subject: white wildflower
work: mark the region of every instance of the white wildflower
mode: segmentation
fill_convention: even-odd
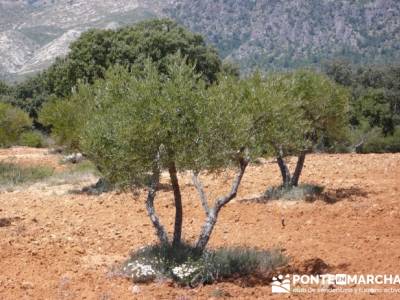
[[[194,266],[191,266],[186,264],[182,264],[172,269],[172,273],[176,276],[181,279],[184,279],[191,276],[191,275],[197,271],[198,271],[198,268]]]
[[[126,268],[128,273],[130,274],[134,281],[141,282],[149,281],[154,279],[156,277],[157,273],[150,264],[142,263],[136,261],[134,262],[128,263]]]

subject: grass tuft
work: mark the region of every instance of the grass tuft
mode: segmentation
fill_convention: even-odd
[[[29,131],[22,133],[19,139],[19,145],[24,146],[30,147],[41,148],[45,147],[47,144],[45,137],[41,132],[37,131]]]
[[[0,162],[0,185],[18,185],[26,183],[31,183],[39,181],[52,175],[54,171],[53,168],[42,166],[23,167],[12,163]]]
[[[323,193],[324,187],[316,185],[304,184],[297,186],[285,186],[271,187],[265,192],[264,196],[266,200],[304,200],[311,201],[315,199]]]
[[[212,298],[225,298],[232,297],[229,292],[227,292],[221,289],[215,289],[211,291],[209,295]]]
[[[99,175],[99,173],[96,167],[91,161],[87,160],[83,160],[83,161],[77,164],[71,164],[71,172],[74,173],[91,173],[95,175]]]

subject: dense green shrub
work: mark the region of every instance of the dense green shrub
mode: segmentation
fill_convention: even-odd
[[[25,131],[27,132],[23,132],[19,138],[19,145],[24,146],[39,148],[43,147],[46,145],[45,140],[45,138],[41,132],[37,131]]]
[[[400,152],[400,127],[395,129],[394,133],[391,135],[384,136],[380,134],[370,137],[372,138],[367,139],[365,143],[360,147],[359,152],[362,153],[393,153]]]
[[[91,100],[93,99],[91,91],[87,85],[80,85],[76,91],[67,99],[63,99],[53,98],[44,105],[40,112],[39,118],[39,122],[46,126],[51,126],[51,135],[57,144],[65,146],[69,151],[80,150],[80,134],[82,127],[85,123],[92,108],[93,108],[94,104]]]
[[[0,147],[7,147],[15,144],[18,142],[21,135],[24,131],[30,129],[32,122],[27,114],[21,110],[10,105],[5,103],[0,103]]]

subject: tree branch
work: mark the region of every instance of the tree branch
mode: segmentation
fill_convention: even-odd
[[[221,197],[217,198],[215,205],[210,209],[205,222],[201,230],[200,235],[196,244],[196,248],[203,252],[209,240],[216,223],[219,212],[223,206],[224,206],[237,196],[238,189],[250,160],[247,156],[246,158],[240,158],[239,162],[240,164],[240,169],[235,178],[232,185],[231,190],[228,195]]]
[[[199,175],[198,172],[193,171],[192,178],[193,183],[195,186],[197,190],[200,197],[201,203],[206,214],[206,216],[209,216],[210,212],[210,210],[208,204],[207,197],[205,193],[204,188],[198,176]]]
[[[240,169],[233,182],[230,193],[228,195],[221,197],[218,198],[215,204],[214,209],[218,211],[225,205],[231,201],[232,199],[236,197],[237,193],[239,187],[244,174],[249,162],[249,158],[241,158],[240,161]]]

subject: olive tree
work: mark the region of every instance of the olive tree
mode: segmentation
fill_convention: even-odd
[[[242,112],[244,106],[238,94],[232,98],[221,94],[221,88],[206,89],[206,84],[194,68],[178,55],[170,58],[165,72],[160,72],[154,63],[146,61],[143,71],[129,71],[119,67],[111,69],[101,81],[93,86],[95,96],[93,98],[95,108],[83,129],[81,137],[82,146],[85,152],[102,170],[106,178],[112,182],[126,187],[147,186],[148,192],[146,203],[147,212],[156,231],[159,241],[163,244],[180,245],[182,238],[182,199],[179,180],[177,175],[178,171],[192,171],[194,182],[200,194],[201,201],[206,213],[206,219],[195,246],[201,251],[205,249],[217,220],[218,214],[222,207],[235,197],[249,161],[249,152],[246,147],[248,139],[249,119]],[[239,169],[229,193],[217,199],[212,207],[209,207],[200,179],[199,172],[205,169],[210,171],[228,167],[234,164],[238,165]],[[174,195],[175,221],[172,243],[155,209],[154,204],[160,179],[160,175],[163,170],[168,171]]]
[[[320,144],[327,141],[332,142],[339,141],[345,136],[348,118],[347,112],[348,100],[348,94],[346,90],[333,82],[324,75],[309,70],[301,70],[290,73],[270,75],[266,78],[258,74],[247,80],[256,84],[258,92],[258,101],[253,110],[254,124],[257,135],[258,143],[264,150],[268,149],[267,153],[275,153],[282,177],[283,186],[297,186],[301,175],[307,153],[311,152]],[[292,155],[298,156],[295,171],[291,174],[285,159],[286,157]]]

